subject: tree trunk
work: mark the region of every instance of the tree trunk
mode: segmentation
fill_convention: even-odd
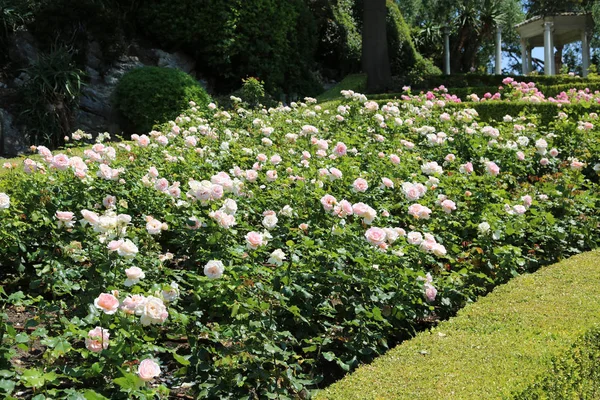
[[[386,30],[386,12],[387,14],[386,0],[364,0],[364,6],[362,40],[362,69],[367,75],[367,90],[370,92],[382,92],[391,87],[391,70],[388,52]]]

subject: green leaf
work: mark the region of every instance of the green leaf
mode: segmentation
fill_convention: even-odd
[[[0,391],[2,391],[7,394],[11,393],[14,389],[16,384],[15,383],[14,381],[5,379],[0,379]]]
[[[41,370],[35,369],[26,369],[21,376],[21,381],[25,387],[34,388],[38,388],[44,385],[45,382],[44,375]]]
[[[332,352],[325,352],[321,355],[328,361],[333,361],[335,358],[335,354]]]
[[[172,353],[175,360],[179,363],[184,366],[188,366],[190,365],[190,361],[188,360],[189,356],[182,356],[178,354],[175,352]]]
[[[23,332],[16,335],[15,338],[16,343],[27,343],[29,340],[29,338],[27,334]]]
[[[109,400],[106,397],[92,390],[86,390],[83,394],[86,400]]]
[[[123,376],[113,380],[114,383],[120,386],[122,390],[127,391],[136,390],[140,387],[144,385],[144,382],[135,374],[129,373],[121,370]]]

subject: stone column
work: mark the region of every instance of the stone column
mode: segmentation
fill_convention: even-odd
[[[522,70],[522,74],[525,75],[529,72],[528,69],[529,61],[527,52],[528,52],[526,40],[525,39],[521,39],[521,52]]]
[[[582,32],[582,70],[583,68],[582,74],[584,78],[588,76],[588,71],[590,64],[590,42],[588,32],[584,29]]]
[[[495,69],[495,74],[500,75],[502,74],[502,30],[501,26],[497,26],[496,31],[496,46]]]
[[[550,76],[555,74],[552,68],[554,59],[553,54],[553,42],[552,38],[553,34],[552,35],[553,22],[546,21],[544,24],[544,74]]]
[[[450,29],[449,27],[445,27],[443,28],[444,40],[444,72],[447,76],[451,73],[450,68],[450,44],[449,39],[450,33]]]

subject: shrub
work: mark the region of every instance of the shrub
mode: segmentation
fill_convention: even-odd
[[[189,75],[176,69],[155,67],[141,67],[133,70],[125,74],[118,83],[115,92],[115,105],[125,119],[126,129],[131,132],[141,132],[145,133],[151,130],[154,125],[163,123],[173,119],[182,111],[188,107],[189,100],[196,102],[201,109],[210,102],[210,98],[200,84]]]
[[[600,391],[597,384],[600,374],[600,364],[596,361],[600,355],[600,315],[597,310],[600,306],[600,297],[594,283],[600,276],[597,266],[600,262],[600,252],[584,254],[545,268],[534,274],[518,278],[460,311],[457,317],[442,323],[430,332],[425,332],[395,348],[372,364],[361,368],[343,380],[318,394],[317,399],[473,399],[545,399],[598,398]],[[581,293],[585,293],[585,302],[581,302]]]

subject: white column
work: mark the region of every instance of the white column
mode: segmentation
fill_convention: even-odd
[[[545,22],[544,25],[544,75],[554,75],[552,67],[554,55],[553,56],[552,38],[552,34],[553,22]]]
[[[582,33],[582,66],[583,72],[582,74],[584,78],[588,76],[588,71],[590,64],[590,43],[589,39],[588,32],[584,29]]]
[[[501,26],[497,26],[496,31],[496,46],[495,69],[495,74],[500,75],[502,74],[502,34],[501,36],[502,30]]]
[[[522,74],[525,75],[529,72],[528,69],[528,63],[529,63],[527,51],[527,44],[525,39],[521,39],[521,49],[522,69]]]
[[[534,72],[533,71],[533,65],[532,52],[533,48],[529,46],[527,48],[527,69],[528,73]]]
[[[444,74],[449,75],[451,71],[450,70],[450,45],[449,43],[450,29],[449,27],[445,27],[443,28],[444,38]]]

